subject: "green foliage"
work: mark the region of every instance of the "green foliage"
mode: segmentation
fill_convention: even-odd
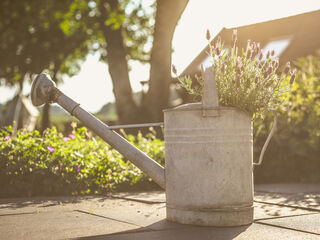
[[[64,73],[70,76],[79,73],[81,61],[85,59],[88,53],[99,51],[103,60],[107,61],[106,40],[103,32],[106,24],[114,29],[122,27],[129,59],[133,59],[145,62],[149,60],[150,56],[154,18],[155,0],[142,4],[142,0],[136,1],[125,0],[113,1],[119,3],[115,8],[111,9],[108,1],[93,0],[89,1],[81,0],[70,0],[60,1],[48,0],[44,1],[38,0],[27,1],[11,0],[2,0],[0,4],[0,32],[4,33],[0,35],[0,55],[7,57],[0,59],[0,85],[6,85],[13,86],[17,84],[23,85],[24,79],[32,80],[33,74],[48,70],[56,82],[62,81]],[[101,11],[102,7],[107,9],[107,14],[102,16]]]
[[[291,88],[287,103],[282,106],[278,111],[278,125],[276,133],[267,151],[263,165],[257,168],[256,180],[260,182],[271,181],[275,182],[286,181],[304,181],[313,182],[320,181],[319,173],[320,167],[320,163],[319,159],[320,153],[320,100],[320,52],[315,56],[310,56],[299,59],[295,62],[297,69],[297,78]],[[261,149],[262,145],[266,138],[267,134],[266,129],[271,128],[272,116],[268,115],[263,119],[256,119],[255,123],[255,136],[257,149]]]
[[[128,59],[138,60],[146,63],[150,57],[151,45],[154,21],[155,5],[155,0],[144,2],[141,0],[136,1],[129,0],[107,1],[93,0],[89,1],[81,0],[73,0],[69,7],[68,11],[56,13],[57,18],[61,21],[60,27],[67,36],[72,35],[78,32],[87,33],[87,41],[85,42],[90,50],[100,52],[101,58],[107,62],[106,42],[107,40],[104,31],[106,31],[105,26],[109,26],[113,31],[122,28],[123,31],[124,43],[128,53]],[[69,62],[73,63],[75,60]]]
[[[234,42],[233,48],[228,49],[224,48],[223,44],[219,38],[218,43],[211,45],[209,42],[209,56],[211,57],[212,67],[215,76],[218,95],[220,105],[241,108],[252,114],[260,114],[264,111],[274,109],[283,103],[284,99],[284,93],[288,92],[289,88],[289,63],[284,73],[279,76],[278,74],[279,60],[273,57],[274,52],[269,52],[264,60],[260,44],[248,41],[247,48],[240,51],[236,45],[236,31],[233,36]],[[189,93],[197,95],[202,95],[203,85],[203,77],[196,77],[199,84],[195,87],[190,77],[186,77],[178,78],[181,84]],[[290,74],[293,81],[295,76],[295,70]]]
[[[85,57],[88,52],[88,40],[90,35],[81,28],[77,27],[80,21],[76,20],[72,23],[66,23],[64,17],[72,6],[73,1],[69,0],[63,1],[58,1],[49,0],[45,1],[37,0],[27,1],[9,0],[5,0],[0,2],[0,30],[3,34],[0,35],[0,55],[8,57],[0,59],[0,84],[13,85],[18,83],[22,86],[23,81],[27,79],[31,80],[31,76],[35,73],[39,73],[46,69],[55,73],[61,73],[54,80],[61,80],[61,74],[66,73],[73,76],[79,69],[77,62]],[[78,12],[74,12],[74,19],[76,19]],[[67,35],[66,28],[70,29]],[[73,64],[67,63],[73,60]]]
[[[154,24],[155,18],[156,0],[149,1],[145,1],[141,0],[137,1],[123,0],[125,1],[121,1],[126,16],[123,21],[123,25],[125,29],[125,43],[129,53],[130,59],[137,60],[143,62],[148,62],[150,59],[151,48],[153,39]]]
[[[42,135],[37,131],[31,132],[19,131],[16,137],[11,136],[12,130],[11,126],[0,131],[0,196],[50,195],[59,194],[99,194],[121,189],[124,186],[130,186],[139,183],[152,181],[132,164],[125,159],[114,149],[99,139],[95,139],[86,128],[77,128],[73,125],[73,130],[70,135],[64,136],[54,128],[48,129]],[[131,142],[158,162],[163,164],[164,158],[164,143],[160,140],[155,138],[150,135],[144,138],[140,133],[137,137],[131,136],[127,136],[130,142]]]
[[[306,132],[308,136],[308,139],[313,146],[317,149],[320,143],[320,100],[320,51],[318,51],[318,56],[309,56],[305,58],[298,59],[296,63],[299,70],[297,80],[294,84],[290,95],[288,103],[285,107],[284,111],[288,114],[288,122],[292,123],[296,125],[300,131],[302,130]]]

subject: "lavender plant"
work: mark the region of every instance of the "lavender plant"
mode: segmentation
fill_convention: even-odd
[[[282,104],[285,99],[285,95],[289,90],[291,85],[295,79],[296,69],[292,70],[289,61],[282,72],[279,71],[279,59],[274,57],[275,51],[269,51],[264,58],[260,43],[248,41],[246,49],[239,50],[236,45],[237,37],[237,31],[234,29],[232,38],[233,46],[230,48],[225,48],[220,38],[215,44],[210,44],[210,32],[207,30],[207,39],[209,43],[209,51],[208,53],[211,58],[212,68],[216,81],[216,85],[218,92],[219,104],[223,106],[242,108],[250,114],[260,114],[267,110],[271,110]],[[178,77],[181,86],[185,88],[190,94],[202,96],[203,82],[203,76],[194,76],[199,84],[194,84],[190,76]],[[176,73],[174,65],[172,71]]]

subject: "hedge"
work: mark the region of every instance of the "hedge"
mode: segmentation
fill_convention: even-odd
[[[3,128],[0,132],[0,197],[47,195],[88,194],[100,194],[123,189],[130,190],[129,186],[152,182],[149,178],[114,149],[98,138],[92,137],[92,135],[85,127],[77,128],[73,122],[73,130],[68,136],[64,136],[57,131],[55,127],[48,129],[41,135],[39,131],[27,132],[21,129],[14,138],[12,135],[12,127]],[[161,164],[164,164],[164,142],[155,138],[150,134],[144,138],[140,133],[135,137],[131,135],[126,136],[129,141]]]

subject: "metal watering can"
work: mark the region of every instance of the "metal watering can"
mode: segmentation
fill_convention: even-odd
[[[238,226],[253,223],[253,155],[252,120],[248,113],[236,108],[226,107],[219,107],[215,80],[212,71],[208,69],[204,72],[204,91],[202,103],[186,104],[172,109],[164,110],[165,154],[166,169],[135,147],[120,135],[113,131],[105,124],[80,107],[80,105],[68,97],[59,90],[48,74],[39,74],[32,84],[31,95],[32,102],[36,107],[46,103],[57,103],[99,136],[149,176],[166,191],[166,203],[167,219],[173,221],[185,224],[192,224],[206,226]],[[264,152],[272,136],[276,124],[276,120],[263,148],[257,166],[261,163]]]

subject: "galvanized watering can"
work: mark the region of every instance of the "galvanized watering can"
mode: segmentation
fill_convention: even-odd
[[[71,114],[77,118],[86,126],[93,131],[149,176],[166,191],[166,201],[167,219],[173,221],[185,224],[191,224],[207,226],[238,226],[252,223],[253,219],[253,155],[252,120],[248,113],[236,108],[219,107],[218,102],[215,79],[211,71],[207,69],[204,74],[204,91],[202,103],[188,104],[164,111],[165,147],[166,170],[160,165],[92,115],[84,110],[74,101],[62,93],[47,74],[39,74],[32,85],[31,98],[34,105],[39,106],[45,103],[56,102]],[[276,122],[274,122],[273,128],[263,148],[258,165],[262,160],[263,154],[275,128]]]

